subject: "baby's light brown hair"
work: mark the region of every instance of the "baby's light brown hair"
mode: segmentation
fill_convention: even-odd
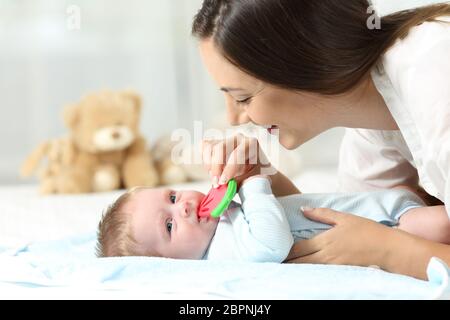
[[[136,190],[135,188],[123,194],[111,205],[108,208],[103,215],[98,225],[96,253],[98,257],[138,256],[137,244],[132,234],[130,217],[123,210],[124,206],[130,199]]]

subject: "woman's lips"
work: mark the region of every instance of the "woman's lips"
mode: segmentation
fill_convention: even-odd
[[[278,126],[274,125],[271,126],[271,127],[267,129],[270,135],[271,134],[277,134],[275,133],[279,131],[279,130]]]

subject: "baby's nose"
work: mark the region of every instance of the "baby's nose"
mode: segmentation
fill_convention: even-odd
[[[189,204],[186,202],[181,202],[180,205],[179,212],[181,216],[185,218],[190,216]]]

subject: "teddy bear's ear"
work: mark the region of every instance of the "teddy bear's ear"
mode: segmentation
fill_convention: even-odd
[[[69,105],[64,108],[63,113],[63,118],[65,123],[68,128],[73,129],[76,125],[79,119],[79,109],[77,105]]]
[[[142,103],[140,95],[135,92],[135,91],[130,90],[126,90],[121,93],[125,98],[126,98],[131,100],[135,108],[136,114],[139,115],[141,110],[141,107]]]

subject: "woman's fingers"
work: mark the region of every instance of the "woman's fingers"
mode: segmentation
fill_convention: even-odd
[[[257,139],[246,137],[242,135],[238,135],[225,140],[213,140],[203,141],[202,146],[202,157],[205,169],[209,172],[214,187],[225,184],[231,179],[241,177],[255,169],[259,162],[259,147]]]
[[[218,181],[222,173],[223,167],[225,163],[226,159],[226,143],[222,140],[204,140],[202,143],[202,157],[204,168],[208,171],[211,178],[212,183],[216,188],[218,185]]]
[[[226,159],[226,152],[225,148],[226,146],[224,142],[217,142],[212,148],[212,154],[211,159],[210,172],[212,179],[212,183],[214,187],[218,187],[219,179],[222,174],[223,169]]]
[[[201,149],[202,157],[203,164],[205,169],[209,172],[211,171],[212,155],[212,151],[213,145],[212,141],[208,141],[204,140],[202,143]]]
[[[313,254],[305,256],[294,258],[289,258],[289,255],[288,258],[283,262],[286,263],[293,263],[312,264],[316,264],[318,259],[318,253],[313,253]]]
[[[226,184],[230,179],[244,174],[245,172],[246,165],[248,161],[247,156],[247,146],[245,141],[240,141],[234,150],[232,151],[227,159],[226,165],[224,166],[222,174],[220,178],[220,184]]]
[[[245,155],[245,141],[239,136],[235,136],[225,140],[211,140],[203,142],[202,155],[205,168],[209,173],[211,177],[213,186],[216,187],[220,184],[225,184],[231,179],[243,173],[245,168],[244,167],[246,162]],[[223,172],[225,167],[226,167],[225,173]]]
[[[347,214],[339,212],[330,209],[324,208],[319,208],[315,209],[309,208],[302,208],[305,217],[311,220],[315,221],[334,226],[335,225]]]

